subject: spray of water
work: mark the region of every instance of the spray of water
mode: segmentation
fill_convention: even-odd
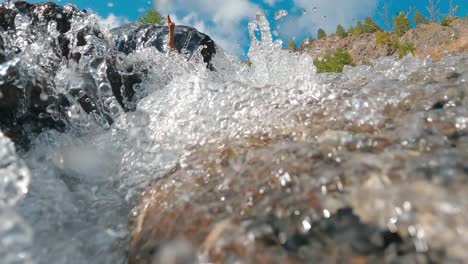
[[[457,63],[457,58],[448,59],[439,65],[428,67],[410,56],[402,60],[386,59],[378,60],[367,66],[349,67],[341,74],[317,75],[312,58],[306,55],[283,50],[281,40],[273,41],[268,21],[262,13],[258,13],[248,28],[251,38],[251,45],[248,55],[251,67],[220,50],[212,62],[216,71],[208,71],[198,55],[188,60],[175,53],[163,54],[152,48],[144,48],[129,55],[119,54],[126,65],[148,70],[148,78],[135,86],[137,111],[125,114],[111,94],[105,63],[97,59],[110,51],[110,35],[102,29],[103,34],[87,41],[93,45],[70,45],[85,55],[77,65],[63,63],[59,68],[51,68],[51,60],[58,60],[48,43],[32,32],[28,32],[29,18],[18,15],[15,21],[19,36],[11,46],[18,46],[24,51],[19,56],[0,67],[1,72],[7,71],[13,64],[20,64],[21,73],[38,78],[48,78],[50,70],[58,73],[53,80],[62,89],[48,94],[66,93],[76,87],[87,88],[86,76],[79,75],[77,69],[89,68],[92,79],[96,80],[99,97],[102,110],[87,114],[76,101],[67,112],[72,121],[68,133],[61,133],[51,130],[42,133],[34,141],[30,150],[20,159],[7,138],[0,134],[0,169],[3,178],[0,184],[0,255],[5,263],[33,263],[31,255],[36,263],[120,263],[125,261],[124,249],[127,242],[127,219],[138,193],[152,181],[162,176],[179,161],[182,167],[192,147],[232,140],[237,140],[259,134],[273,135],[279,130],[309,125],[314,114],[320,114],[327,122],[379,128],[387,122],[383,112],[404,102],[413,92],[430,93],[435,87],[410,84],[411,77],[418,74],[430,76],[433,70],[450,71],[448,65]],[[386,210],[401,200],[400,192],[396,187],[386,192],[368,191],[379,200],[386,195],[387,207],[377,213],[384,225],[393,215]],[[99,27],[95,16],[87,15],[71,21],[70,37],[74,44],[76,32],[86,27]],[[410,141],[418,137],[422,130],[421,117],[415,116],[409,127],[397,132],[398,137]],[[458,118],[466,112],[457,114],[460,130],[466,129],[466,122]],[[57,119],[63,118],[51,106],[49,114]],[[461,217],[457,227],[466,227],[466,219]],[[50,25],[50,37],[54,38],[55,26]],[[448,193],[438,189],[441,201]],[[107,122],[106,114],[115,121],[112,125]],[[257,39],[257,30],[262,38]]]

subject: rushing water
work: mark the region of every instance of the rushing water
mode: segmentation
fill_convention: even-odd
[[[3,177],[0,183],[0,254],[3,263],[125,263],[128,240],[127,222],[139,192],[153,180],[161,176],[190,153],[190,146],[216,143],[226,139],[235,140],[258,134],[273,134],[277,131],[310,124],[312,115],[319,112],[328,117],[330,122],[344,123],[377,128],[385,125],[386,118],[383,112],[390,106],[398,107],[414,94],[429,94],[451,86],[465,86],[468,79],[468,63],[465,57],[448,57],[436,64],[409,56],[399,60],[384,57],[367,66],[347,67],[342,74],[317,75],[312,58],[305,54],[293,53],[282,49],[281,41],[273,41],[268,22],[262,14],[258,14],[255,20],[248,25],[252,40],[249,54],[250,66],[223,52],[219,52],[213,59],[214,72],[207,69],[196,55],[188,61],[177,53],[163,54],[152,48],[139,50],[129,55],[120,55],[125,64],[148,70],[148,78],[135,87],[140,99],[135,112],[124,113],[110,97],[107,101],[114,123],[110,127],[96,122],[99,118],[89,118],[77,103],[68,109],[72,122],[67,132],[45,131],[34,139],[29,150],[23,153],[16,153],[11,141],[4,136],[0,135],[0,171]],[[26,62],[44,66],[30,69],[47,69],[47,60],[54,59],[46,42],[37,41],[30,45],[19,37],[16,45],[25,51],[18,58],[7,63],[25,63],[26,74],[48,74],[30,71]],[[404,127],[395,132],[404,144],[412,144],[424,133],[422,119],[416,112]],[[454,121],[459,132],[466,133],[468,128],[468,108],[465,101],[455,102],[445,119]],[[440,166],[446,180],[454,179],[457,172],[449,172],[442,160],[465,155],[468,146],[464,145],[450,153],[440,153],[431,159]],[[54,82],[63,83],[63,92],[77,80],[70,69],[73,65],[62,64]],[[72,21],[71,33],[86,25],[97,27],[96,18],[91,15],[81,20]],[[24,38],[29,38],[27,17],[17,17],[15,22]],[[395,198],[401,190],[389,188],[385,193],[366,193],[375,198],[388,195],[388,200]],[[106,53],[110,36],[103,36],[97,46],[102,50],[92,51],[94,55]],[[455,197],[449,197],[444,208],[454,214],[466,205],[449,203]],[[391,216],[383,208],[375,217],[385,225]],[[457,229],[462,235],[467,226],[466,218],[457,218]],[[457,80],[449,84],[445,77],[457,72]],[[443,202],[448,193],[438,192],[440,196],[435,198]],[[433,137],[427,139],[432,145],[443,139]],[[467,245],[465,239],[450,238],[462,245]],[[101,72],[94,72],[96,78],[102,78]],[[440,76],[441,80],[425,81]],[[442,217],[440,223],[448,228]],[[260,32],[261,40],[255,37]]]

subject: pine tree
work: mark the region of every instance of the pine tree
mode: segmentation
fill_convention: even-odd
[[[141,23],[150,24],[162,24],[164,20],[164,19],[159,12],[155,10],[147,9],[145,15],[144,15],[138,19]]]
[[[410,22],[408,18],[406,16],[404,12],[400,12],[399,15],[393,18],[394,25],[394,29],[395,33],[399,36],[401,36],[411,28]]]
[[[363,32],[366,33],[373,33],[381,30],[380,29],[380,28],[376,23],[371,17],[366,17],[364,21],[363,28]]]
[[[346,37],[347,35],[347,33],[342,25],[338,25],[336,31],[336,35],[339,37]]]
[[[413,17],[414,22],[417,26],[430,23],[429,22],[429,20],[418,10],[416,10]]]
[[[321,39],[326,37],[327,35],[325,31],[321,28],[319,30],[318,28],[317,37],[319,39]]]

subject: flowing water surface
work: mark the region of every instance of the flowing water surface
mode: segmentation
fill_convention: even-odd
[[[229,140],[234,141],[256,135],[273,135],[279,131],[311,125],[317,113],[327,120],[330,128],[343,124],[378,129],[385,127],[388,117],[385,111],[411,103],[415,95],[426,96],[450,90],[468,92],[468,57],[449,57],[437,63],[408,56],[402,59],[382,58],[368,65],[346,67],[342,74],[317,74],[311,56],[283,50],[281,41],[273,41],[268,22],[260,13],[249,25],[252,41],[248,55],[251,66],[220,50],[213,60],[214,71],[208,70],[197,55],[188,61],[175,52],[164,54],[152,48],[139,50],[129,55],[119,54],[119,59],[135,68],[148,69],[147,79],[134,87],[140,100],[135,112],[123,112],[110,95],[105,103],[111,106],[109,114],[115,122],[110,126],[97,117],[89,118],[77,103],[69,107],[70,128],[64,133],[49,129],[33,139],[29,150],[16,149],[6,136],[0,135],[0,172],[4,175],[0,184],[0,255],[3,263],[125,263],[129,237],[128,220],[140,192],[152,181],[163,175],[190,154],[192,147]],[[434,201],[443,204],[436,208],[438,232],[427,228],[423,224],[412,226],[420,250],[424,251],[430,241],[441,232],[455,232],[443,241],[455,244],[452,254],[458,257],[466,256],[462,248],[468,244],[466,233],[468,226],[465,195],[442,189],[434,191]],[[459,135],[468,132],[468,100],[445,93],[442,97],[446,111],[442,113],[415,112],[403,125],[394,129],[392,135],[402,148],[419,144],[423,147],[446,144],[447,139],[436,135],[425,135],[424,126],[429,119],[451,121]],[[427,167],[438,168],[437,181],[455,183],[459,174],[466,174],[467,167],[458,167],[468,155],[466,138],[455,147],[444,147],[435,154],[419,159],[420,164],[409,164],[402,170],[413,174],[427,162]],[[427,207],[426,202],[397,186],[378,191],[366,191],[361,199],[359,205],[384,227],[395,217],[389,208],[410,200]],[[48,42],[39,39],[32,44],[18,37],[16,45],[25,51],[7,63],[20,63],[24,74],[46,75],[48,61],[55,59]],[[84,81],[70,69],[81,66],[63,63],[56,71],[55,83],[61,84],[59,93],[66,93],[68,89]],[[99,27],[95,16],[91,15],[72,22],[71,34],[84,25]],[[106,35],[93,45],[101,50],[89,51],[96,56],[108,52],[111,35]],[[18,16],[15,21],[24,38],[29,38],[27,17]],[[327,134],[333,138],[339,137],[343,144],[357,140],[351,134]],[[385,159],[378,155],[374,160],[379,167],[385,167]],[[374,210],[370,204],[370,200],[383,202]],[[104,72],[93,72],[94,78],[102,78]],[[401,211],[410,210],[411,205],[408,201]],[[434,102],[420,103],[431,109]],[[424,134],[425,143],[418,141]]]

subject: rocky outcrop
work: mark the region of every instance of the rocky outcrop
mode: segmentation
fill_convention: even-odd
[[[437,60],[448,54],[454,55],[468,53],[468,21],[465,19],[455,19],[448,27],[433,23],[426,25],[422,25],[406,32],[399,40],[402,43],[410,43],[414,45],[415,49],[415,55],[425,57],[430,56]],[[380,44],[376,42],[376,33],[365,33],[358,36],[349,35],[348,37],[342,38],[331,36],[302,46],[301,50],[310,54],[314,57],[319,57],[334,51],[339,48],[347,49],[356,64],[366,64],[375,59],[387,56],[398,56],[398,50],[390,45]]]
[[[451,55],[464,54],[468,53],[468,20],[462,19],[456,19],[450,23],[450,27],[446,27],[439,24],[432,23],[428,25],[422,25],[418,28],[409,30],[401,39],[401,41],[409,42],[414,44],[416,49],[416,55],[423,57],[429,56],[436,60],[439,60],[447,55]]]
[[[26,135],[31,135],[50,128],[65,129],[71,116],[88,114],[100,124],[107,126],[113,122],[114,116],[120,112],[133,110],[139,98],[135,97],[134,85],[142,82],[146,75],[146,70],[123,64],[118,58],[120,53],[128,54],[146,47],[154,47],[161,52],[169,51],[165,42],[168,32],[168,27],[135,23],[108,32],[99,26],[97,18],[83,10],[78,10],[74,5],[60,6],[50,3],[33,4],[23,1],[0,3],[0,61],[1,65],[0,80],[0,129],[7,135],[19,142],[27,140]],[[210,37],[190,27],[178,26],[175,31],[175,48],[189,59],[196,51],[201,52],[204,62],[211,68],[210,61],[217,48]]]
[[[376,43],[375,38],[375,34],[365,33],[358,36],[349,36],[344,38],[332,37],[328,37],[324,39],[313,41],[311,44],[303,46],[302,50],[314,57],[319,57],[335,51],[340,48],[348,51],[352,57],[354,62],[361,64],[367,64],[370,60],[393,55],[395,51],[395,49],[389,46]]]
[[[459,32],[454,29],[450,27],[446,27],[439,24],[433,23],[425,25],[421,25],[416,28],[408,30],[400,39],[400,41],[412,43],[415,47],[418,53],[424,53],[433,48],[437,46],[446,45],[450,43],[455,41],[458,36]]]

